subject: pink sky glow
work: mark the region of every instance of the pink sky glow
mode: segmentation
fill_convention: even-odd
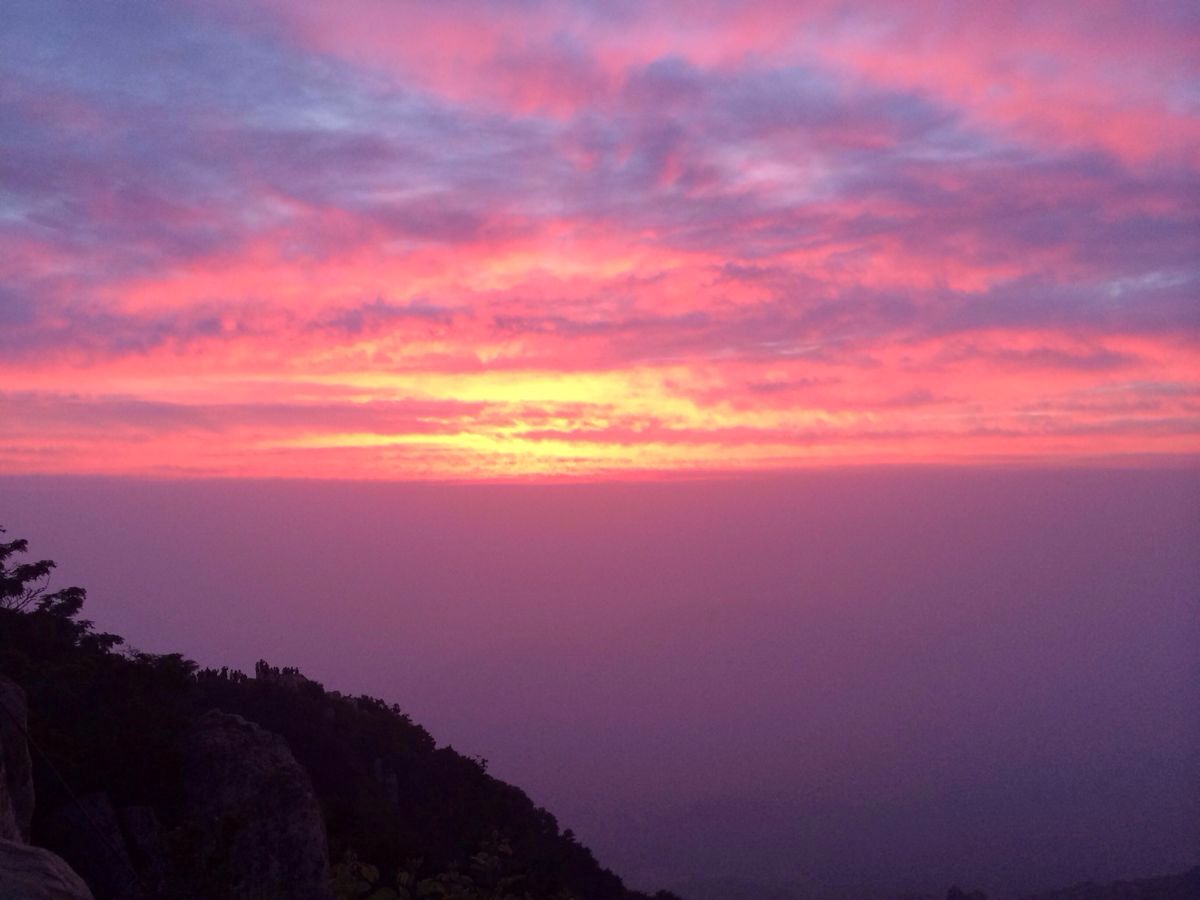
[[[472,479],[600,477],[770,470],[849,463],[1168,461],[1200,454],[1200,13],[1191,2],[1100,3],[568,2],[59,4],[7,3],[0,17],[0,469],[6,472]]]

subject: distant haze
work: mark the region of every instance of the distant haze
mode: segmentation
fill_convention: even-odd
[[[488,759],[491,772],[522,787],[633,885],[655,887],[720,877],[830,889],[943,891],[955,882],[1003,894],[1070,883],[1175,872],[1200,862],[1200,482],[1196,471],[890,469],[661,484],[477,485],[0,478],[0,524],[60,565],[53,584],[88,587],[87,616],[148,652],[181,651],[207,665],[251,668],[258,657],[299,668],[329,687],[397,701],[442,742]]]

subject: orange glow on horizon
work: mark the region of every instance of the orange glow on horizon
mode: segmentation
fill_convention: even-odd
[[[70,22],[11,48],[12,173],[0,194],[0,465],[7,472],[425,479],[640,478],[855,464],[1015,464],[1195,460],[1200,454],[1200,332],[1197,327],[1200,118],[1189,99],[1197,77],[1193,19],[1151,21],[1130,4],[1104,3],[1092,14],[1020,3],[967,11],[938,4],[747,3],[694,10],[671,3],[604,16],[591,6],[515,7],[468,0],[474,15],[369,2],[359,13],[264,0],[245,14],[164,6],[161,19],[133,17],[163,71],[123,58],[107,25]],[[194,60],[168,52],[181,34],[199,43]],[[160,74],[195,90],[155,95]],[[98,29],[96,41],[67,41],[74,27]]]

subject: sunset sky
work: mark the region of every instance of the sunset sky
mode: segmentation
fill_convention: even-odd
[[[50,585],[87,587],[87,617],[140,650],[252,671],[255,659],[298,668],[336,691],[377,694],[547,807],[630,884],[652,890],[733,876],[762,884],[836,887],[795,897],[943,896],[950,883],[1011,897],[1075,883],[1176,873],[1200,862],[1200,616],[1200,3],[1195,0],[874,0],[0,0],[0,526],[58,566]]]
[[[1193,2],[986,3],[698,2],[256,2],[87,3],[34,0],[0,6],[0,469],[9,472],[486,479],[628,476],[794,468],[839,463],[1175,461],[1200,454],[1200,8]]]

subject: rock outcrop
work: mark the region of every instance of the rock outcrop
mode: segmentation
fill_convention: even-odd
[[[293,756],[283,738],[239,716],[214,710],[205,714],[185,736],[182,747],[185,767],[186,801],[185,819],[196,834],[197,863],[213,877],[227,879],[230,897],[286,896],[295,900],[332,900],[327,842],[321,813],[309,776]]]
[[[31,764],[26,733],[26,704],[24,692],[11,681],[0,677],[0,900],[93,900],[93,895],[84,882],[63,859],[46,850],[28,845],[33,813],[34,795]]]
[[[30,756],[25,732],[27,719],[26,697],[23,690],[13,682],[0,677],[0,839],[25,842],[29,840],[35,800]]]
[[[0,840],[0,900],[93,900],[93,896],[85,883],[61,858],[46,850],[14,841]]]

